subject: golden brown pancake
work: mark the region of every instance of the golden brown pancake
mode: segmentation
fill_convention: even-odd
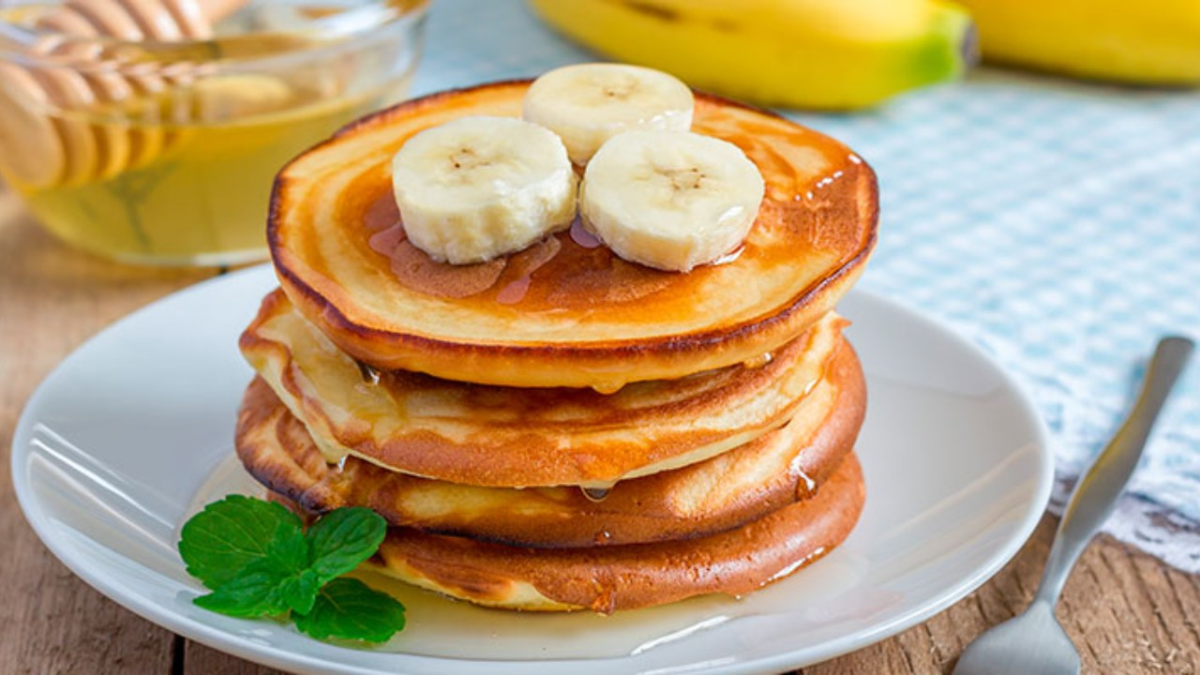
[[[571,547],[617,545],[702,536],[735,527],[811,495],[851,450],[864,415],[865,391],[861,370],[852,349],[844,341],[826,376],[801,405],[788,425],[714,458],[684,468],[618,483],[602,500],[592,501],[578,488],[511,489],[466,486],[396,473],[350,456],[340,467],[326,463],[305,429],[259,377],[248,387],[239,415],[235,447],[246,468],[259,482],[295,501],[308,511],[321,512],[345,506],[364,506],[375,510],[395,525],[533,547]]]
[[[834,305],[859,276],[876,238],[877,190],[873,171],[841,143],[777,116],[707,95],[697,95],[693,130],[735,143],[761,169],[767,193],[746,241],[727,264],[703,266],[685,274],[655,270],[627,262],[580,236],[562,232],[518,253],[481,265],[455,266],[437,263],[406,241],[392,195],[390,159],[406,140],[418,131],[466,115],[519,116],[528,82],[507,82],[438,94],[395,106],[353,124],[291,162],[276,179],[268,227],[269,243],[281,284],[297,308],[345,352],[377,369],[417,371],[448,379],[514,387],[591,387],[611,392],[627,382],[672,379],[747,361],[792,341]]]
[[[298,418],[305,423],[327,460],[334,463],[349,453],[397,471],[463,484],[508,487],[567,485],[607,486],[619,479],[637,477],[701,461],[749,441],[783,424],[822,376],[838,348],[844,320],[831,313],[819,320],[805,335],[775,351],[764,365],[737,365],[673,381],[636,383],[608,396],[589,389],[518,389],[455,382],[402,371],[367,372],[295,311],[281,291],[267,295],[259,314],[239,341],[243,354]]]
[[[532,549],[428,533],[406,528],[391,528],[377,555],[366,566],[405,582],[477,604],[499,608],[538,611],[565,611],[587,609],[603,613],[664,604],[710,593],[746,594],[786,577],[832,551],[849,535],[861,512],[866,494],[858,459],[851,453],[812,498],[783,508],[739,528],[702,538],[620,546],[559,549]],[[273,497],[287,505],[286,498]]]

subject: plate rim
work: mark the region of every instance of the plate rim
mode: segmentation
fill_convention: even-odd
[[[124,594],[105,575],[88,569],[84,561],[73,557],[53,531],[24,474],[34,424],[33,414],[64,371],[98,340],[164,305],[208,290],[211,286],[252,282],[252,278],[272,272],[269,262],[196,283],[157,299],[109,324],[79,345],[50,371],[23,405],[11,442],[10,471],[18,504],[27,522],[45,547],[75,575],[110,600],[157,625],[218,650],[271,667],[326,673],[331,666],[341,673],[372,675],[383,671],[348,663],[337,663],[258,642],[190,618],[136,594]],[[1054,480],[1054,461],[1047,424],[1023,384],[978,345],[964,337],[944,319],[919,311],[903,302],[869,290],[854,288],[849,293],[859,300],[896,311],[927,329],[932,329],[977,360],[984,362],[1004,387],[1013,393],[1021,414],[1031,421],[1035,437],[1031,442],[1038,462],[1037,487],[1013,533],[970,576],[930,601],[918,605],[892,619],[803,651],[803,659],[798,651],[786,651],[745,661],[719,665],[716,670],[687,668],[679,672],[720,672],[734,674],[777,672],[822,662],[880,642],[927,620],[955,604],[995,576],[1026,544],[1046,512]],[[589,660],[619,663],[629,657],[613,657],[596,659],[498,660],[441,657],[418,654],[374,652],[395,658],[402,669],[404,660],[427,664],[490,663],[509,668],[540,668]]]

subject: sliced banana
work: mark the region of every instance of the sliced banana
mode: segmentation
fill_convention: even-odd
[[[626,131],[648,129],[688,131],[692,122],[694,103],[692,92],[683,82],[663,72],[647,68],[627,65],[595,63],[569,66],[550,71],[535,80],[526,94],[523,104],[523,118],[549,128],[562,138],[571,159],[575,164],[584,165],[609,138]]]
[[[587,166],[579,197],[584,226],[606,243],[621,258],[659,269],[687,272],[698,265],[715,261],[738,247],[745,238],[756,217],[764,192],[764,181],[758,169],[736,145],[718,139],[688,132],[656,131],[631,131],[612,138],[597,152]]]
[[[547,129],[516,118],[465,117],[423,131],[405,142],[393,160],[393,189],[409,241],[436,260],[457,264],[479,263],[525,248],[549,233],[568,228],[576,212],[576,178],[562,141]]]

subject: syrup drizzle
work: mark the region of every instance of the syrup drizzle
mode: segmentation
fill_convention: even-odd
[[[401,283],[424,293],[457,299],[477,296],[499,287],[495,299],[497,303],[505,305],[517,304],[525,298],[531,286],[531,275],[559,255],[567,238],[551,235],[520,251],[490,261],[467,265],[452,265],[434,260],[408,240],[399,212],[389,193],[375,200],[363,215],[363,227],[369,235],[367,241],[369,248],[390,260],[390,269]],[[600,246],[600,242],[579,226],[571,239],[584,248]]]
[[[363,224],[369,232],[375,233],[396,226],[400,226],[400,214],[399,209],[392,195],[390,193],[371,203],[363,215]]]
[[[393,255],[400,243],[406,239],[406,234],[403,226],[400,222],[377,232],[370,237],[368,241],[369,246],[375,251],[389,257]]]
[[[592,582],[596,593],[595,597],[590,605],[590,609],[598,614],[607,616],[613,614],[616,608],[617,594],[615,587],[605,583],[597,578],[593,578]]]
[[[619,391],[625,386],[626,382],[601,382],[591,385],[591,388],[596,392],[603,395],[609,395],[614,394]]]
[[[766,352],[756,357],[754,357],[743,362],[743,366],[748,369],[758,369],[770,364],[773,360],[773,354],[770,352]]]
[[[581,491],[586,498],[593,503],[597,503],[601,502],[607,498],[611,491],[611,488],[580,487]]]
[[[812,497],[816,492],[818,487],[814,479],[798,467],[794,467],[797,473],[797,487],[796,494],[797,500],[803,500]]]
[[[795,561],[779,570],[761,585],[766,585],[781,579],[790,575],[799,569],[822,557],[826,552],[825,546],[819,546],[807,555]]]
[[[832,184],[844,175],[844,171],[840,170],[836,170],[832,175],[825,176],[812,185],[811,189],[805,193],[806,198],[811,201],[815,199],[815,191],[819,191]],[[857,158],[851,155],[852,161]],[[799,200],[799,194],[794,197]],[[860,159],[855,163],[861,163]]]
[[[363,381],[373,385],[379,384],[380,380],[380,371],[369,365],[360,361],[356,361]]]
[[[497,293],[496,302],[503,305],[510,305],[519,303],[525,296],[528,291],[531,281],[531,275],[527,274],[508,284]]]
[[[569,232],[571,239],[578,245],[586,249],[593,249],[602,245],[602,241],[586,229],[583,225],[581,219],[577,217],[572,223]]]
[[[740,244],[738,247],[707,264],[714,266],[726,265],[735,262],[742,254],[745,247]]]
[[[381,189],[375,176],[365,180],[378,197],[360,207],[363,243],[389,260],[391,270],[402,285],[430,296],[458,299],[481,298],[506,306],[520,305],[529,311],[558,311],[573,305],[569,298],[604,293],[604,300],[615,305],[629,304],[671,286],[678,275],[649,270],[615,257],[598,237],[588,231],[578,214],[567,229],[543,241],[556,241],[564,250],[548,257],[558,259],[550,272],[528,280],[530,262],[539,266],[549,263],[527,250],[478,265],[455,266],[437,262],[407,240],[391,190]],[[811,229],[811,205],[824,199],[834,185],[856,175],[863,160],[843,148],[811,139],[794,139],[791,130],[781,131],[779,125],[724,118],[710,111],[708,132],[716,136],[730,136],[748,144],[744,149],[768,177],[768,204],[784,208],[784,216],[798,218],[796,227]],[[749,247],[748,251],[737,248],[704,266],[711,267],[734,263],[761,264],[764,256],[775,253],[774,247]],[[788,145],[798,144],[815,154],[826,169],[798,167],[794,157],[780,154],[769,139],[776,139]]]

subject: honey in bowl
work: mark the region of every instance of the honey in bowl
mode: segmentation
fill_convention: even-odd
[[[348,7],[252,4],[225,21],[210,39],[171,42],[115,41],[101,35],[63,37],[37,30],[63,6],[19,6],[0,13],[0,176],[19,193],[42,224],[63,240],[95,253],[128,262],[156,264],[235,264],[265,257],[264,226],[272,177],[288,160],[349,121],[404,97],[418,54],[424,2],[382,3],[373,0]]]

